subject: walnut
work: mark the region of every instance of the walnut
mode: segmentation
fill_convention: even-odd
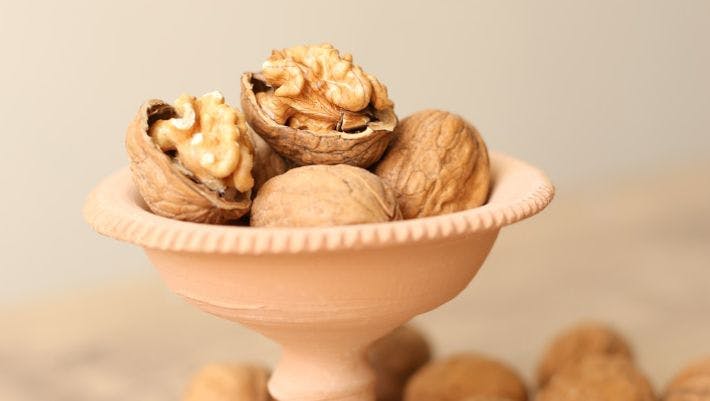
[[[462,401],[468,399],[494,399],[498,398],[513,401],[527,401],[527,392],[524,382],[514,370],[503,363],[475,354],[468,353],[455,355],[446,359],[432,362],[417,371],[406,385],[404,401]]]
[[[490,185],[489,160],[486,146],[477,130],[460,117],[454,114],[438,110],[423,110],[406,118],[396,127],[395,136],[386,154],[376,167],[374,172],[395,189],[404,218],[425,217],[458,211],[479,206],[486,202]]]
[[[396,329],[371,345],[368,351],[368,359],[376,374],[375,388],[377,401],[400,401],[407,381],[414,372],[429,361],[431,356],[431,351],[428,341],[422,333],[411,325],[405,325]]]
[[[318,45],[300,46],[282,50],[275,50],[264,64],[261,73],[245,73],[242,77],[242,107],[249,123],[278,153],[299,165],[318,164],[349,164],[366,168],[379,159],[386,148],[397,122],[392,103],[383,84],[354,64],[350,55],[341,55],[331,44]]]
[[[267,390],[267,382],[270,374],[268,370],[260,366],[232,364],[211,364],[203,367],[191,380],[186,391],[183,401],[273,401]]]
[[[568,365],[577,363],[586,356],[594,354],[619,355],[632,361],[632,352],[628,343],[621,335],[611,328],[599,323],[590,322],[576,325],[567,330],[555,338],[548,346],[544,353],[538,368],[538,387],[543,387],[556,372]]]
[[[303,227],[312,226],[328,226],[354,224],[384,222],[401,219],[401,215],[392,190],[376,176],[364,169],[347,165],[315,165],[295,168],[272,178],[263,185],[253,202],[251,218],[251,226]]]
[[[610,355],[596,354],[587,356],[576,364],[568,365],[551,378],[548,384],[537,394],[536,401],[654,401],[656,397],[646,377],[639,372],[627,357],[619,355]]]
[[[710,357],[709,357],[690,364],[677,374],[668,385],[665,391],[665,395],[663,399],[666,401],[710,401]]]
[[[254,146],[254,167],[252,171],[254,182],[253,195],[255,195],[264,183],[274,176],[282,174],[289,169],[289,164],[268,145],[261,137],[248,127],[248,130]]]
[[[252,175],[254,149],[241,114],[226,104],[221,94],[214,92],[198,98],[183,94],[172,106],[158,100],[151,100],[143,104],[126,133],[126,146],[131,162],[131,171],[138,190],[149,207],[156,214],[181,220],[210,223],[222,223],[240,218],[248,212],[250,204],[250,195],[254,182]]]

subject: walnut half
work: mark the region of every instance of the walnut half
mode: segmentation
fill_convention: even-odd
[[[387,146],[397,122],[392,102],[388,97],[386,87],[375,78],[354,64],[350,55],[342,55],[330,44],[315,46],[301,46],[275,51],[264,64],[261,73],[245,73],[242,77],[242,107],[249,123],[278,153],[299,165],[316,164],[346,164],[367,167],[379,159]]]
[[[188,221],[218,224],[237,219],[246,214],[251,204],[250,196],[254,181],[251,174],[255,150],[241,114],[226,104],[221,94],[214,92],[198,98],[183,94],[172,106],[159,100],[151,100],[143,104],[126,133],[126,146],[131,162],[131,170],[134,181],[142,197],[153,212],[162,216]]]

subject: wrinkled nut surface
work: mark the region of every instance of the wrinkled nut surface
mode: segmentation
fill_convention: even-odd
[[[368,350],[368,360],[376,375],[375,389],[377,401],[401,401],[405,384],[412,374],[431,359],[431,349],[425,336],[413,326],[405,324],[372,344]]]
[[[392,190],[375,175],[364,169],[347,165],[315,165],[295,168],[272,178],[264,184],[254,200],[251,212],[251,225],[267,227],[294,227],[327,226],[384,222],[401,219],[401,215]]]
[[[203,367],[191,380],[187,388],[183,401],[273,401],[267,390],[267,384],[270,373],[266,368],[252,365],[236,364],[211,364]]]
[[[479,206],[486,202],[490,186],[489,159],[486,146],[477,130],[460,117],[454,114],[439,110],[425,110],[416,113],[402,120],[395,130],[395,137],[386,154],[375,168],[375,173],[379,176],[395,190],[403,215],[406,219],[444,214],[463,210]]]
[[[253,197],[257,194],[262,185],[272,177],[285,173],[289,168],[288,163],[279,155],[258,135],[252,130],[247,128],[251,136],[254,147],[254,167],[252,171],[254,182],[254,187],[252,193]]]
[[[406,385],[404,399],[406,401],[460,401],[477,397],[487,397],[505,399],[512,401],[527,401],[527,392],[524,382],[514,370],[501,362],[478,355],[467,353],[452,356],[442,360],[431,362],[418,370]]]
[[[577,363],[585,357],[589,355],[601,354],[606,355],[618,355],[632,360],[632,352],[626,339],[612,328],[600,323],[588,322],[576,325],[566,330],[559,335],[550,343],[545,351],[538,367],[538,386],[543,387],[555,373],[569,365]]]
[[[665,395],[663,399],[666,401],[710,401],[710,357],[709,357],[690,364],[677,374],[668,385],[665,391]]]
[[[235,220],[248,213],[253,180],[251,173],[253,162],[253,147],[240,114],[225,104],[220,94],[212,93],[198,99],[183,95],[176,103],[177,108],[158,100],[150,100],[143,104],[126,132],[126,148],[131,161],[130,167],[133,179],[143,199],[153,212],[162,216],[187,221],[217,224]]]
[[[346,54],[341,56],[339,51],[329,44],[298,46],[281,50],[274,50],[262,67],[262,75],[264,80],[272,90],[257,93],[257,99],[262,109],[277,123],[295,128],[316,131],[351,131],[364,128],[371,118],[371,111],[366,109],[370,106],[377,110],[385,110],[393,107],[393,103],[389,100],[386,88],[373,76],[364,72],[361,68],[353,63],[352,55]]]
[[[653,390],[645,376],[640,373],[628,358],[618,355],[603,355],[598,354],[587,356],[578,363],[573,365],[569,365],[552,377],[547,385],[537,394],[536,401],[652,401],[656,399]]]
[[[242,106],[248,122],[278,153],[299,165],[320,164],[348,164],[363,167],[367,167],[379,159],[386,148],[397,122],[386,88],[375,78],[353,63],[350,55],[341,55],[333,46],[328,44],[316,46],[302,46],[281,50],[275,50],[265,63],[260,74],[246,73],[242,76]]]

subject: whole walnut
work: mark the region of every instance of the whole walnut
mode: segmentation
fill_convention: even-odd
[[[676,375],[666,388],[664,399],[666,401],[710,401],[710,356],[692,363],[687,366]]]
[[[632,352],[628,343],[624,337],[613,329],[601,323],[591,322],[585,322],[569,328],[553,339],[544,352],[538,367],[538,386],[543,387],[556,372],[568,365],[577,363],[588,355],[600,354],[609,355],[619,355],[632,361]]]
[[[522,379],[512,368],[501,362],[477,354],[468,353],[455,355],[445,359],[431,362],[418,370],[406,385],[404,401],[461,401],[485,397],[505,399],[512,401],[527,401],[527,389]]]
[[[183,401],[271,401],[274,399],[268,394],[267,385],[270,373],[266,368],[260,366],[243,364],[211,364],[205,366],[191,379],[186,391]]]
[[[407,381],[414,372],[429,361],[431,356],[431,349],[425,336],[413,326],[406,325],[400,327],[378,340],[369,347],[368,354],[368,361],[375,371],[376,377],[375,389],[377,401],[400,401]]]
[[[364,169],[348,165],[312,165],[292,169],[267,181],[262,187],[253,202],[251,220],[251,226],[287,227],[329,226],[355,224],[385,222],[401,219],[401,214],[392,190],[375,175]]]
[[[552,377],[547,385],[537,394],[536,401],[652,401],[656,399],[653,390],[645,376],[640,373],[629,359],[621,355],[609,355],[597,354],[587,356],[576,364],[568,365]]]
[[[404,218],[424,217],[459,211],[479,206],[486,202],[490,186],[489,159],[486,146],[479,133],[475,128],[459,116],[445,111],[437,110],[422,110],[404,119],[395,129],[395,137],[385,155],[376,167],[374,172],[395,189]]]

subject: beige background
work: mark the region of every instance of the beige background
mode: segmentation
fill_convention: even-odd
[[[446,1],[408,2],[366,1],[249,1],[0,1],[0,116],[3,144],[0,162],[2,197],[0,306],[4,337],[0,337],[0,388],[17,389],[13,399],[48,399],[26,389],[53,388],[68,398],[113,399],[114,388],[131,389],[149,399],[172,398],[191,367],[222,354],[236,358],[267,347],[266,360],[274,360],[274,349],[264,341],[189,310],[164,291],[140,250],[98,237],[80,220],[81,201],[102,176],[126,164],[122,132],[141,102],[151,96],[171,100],[183,91],[198,93],[220,88],[231,103],[237,103],[240,72],[257,69],[271,49],[303,43],[329,41],[354,55],[356,61],[387,84],[400,117],[429,106],[459,112],[478,126],[491,148],[529,160],[547,170],[560,190],[554,206],[538,219],[504,233],[487,267],[461,300],[422,320],[444,352],[465,347],[481,348],[515,362],[528,374],[543,340],[564,323],[589,315],[613,321],[640,341],[641,357],[658,383],[692,355],[710,352],[710,254],[710,197],[706,189],[710,178],[710,1]],[[198,322],[174,341],[152,348],[182,322]],[[138,364],[155,372],[138,380],[131,370]],[[227,348],[229,335],[247,341],[249,346]],[[198,340],[215,344],[202,351],[188,346]],[[67,294],[77,289],[82,293],[68,301]],[[118,289],[105,289],[114,282],[126,284]],[[104,307],[115,311],[101,318]]]

